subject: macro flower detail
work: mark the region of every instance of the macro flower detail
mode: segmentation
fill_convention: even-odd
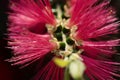
[[[53,8],[51,7],[50,3],[54,2],[53,1],[45,0],[21,0],[15,1],[17,0],[11,0],[10,2],[11,4],[10,9],[11,7],[11,11],[9,14],[9,22],[10,22],[8,30],[9,32],[9,37],[10,41],[8,43],[11,49],[13,49],[13,57],[7,60],[7,61],[12,62],[12,65],[20,65],[22,68],[31,64],[36,61],[40,62],[39,63],[39,67],[38,71],[34,77],[33,76],[33,80],[85,80],[85,76],[86,76],[91,80],[115,80],[114,77],[120,77],[120,75],[117,73],[119,70],[120,63],[112,61],[112,56],[117,53],[116,48],[114,47],[119,46],[120,40],[116,38],[112,39],[110,35],[113,34],[117,34],[118,32],[119,21],[118,20],[115,16],[115,10],[111,7],[109,5],[109,1],[104,1],[100,2],[99,0],[66,0],[66,4],[64,6],[59,4],[55,4]]]

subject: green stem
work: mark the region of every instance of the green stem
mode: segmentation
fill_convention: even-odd
[[[64,80],[70,80],[70,76],[68,67],[66,67],[65,70],[64,76]]]

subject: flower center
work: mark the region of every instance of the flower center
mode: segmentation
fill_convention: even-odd
[[[77,27],[78,26],[72,26],[71,28],[66,25],[66,24],[68,20],[67,18],[65,19],[64,20],[62,11],[58,5],[57,9],[55,9],[57,13],[57,18],[58,24],[55,26],[50,25],[48,24],[46,25],[48,33],[50,34],[52,39],[49,41],[55,42],[53,43],[57,44],[56,49],[55,47],[53,51],[50,52],[53,53],[55,56],[53,60],[54,61],[57,66],[58,64],[58,66],[66,69],[65,72],[66,74],[64,75],[68,74],[69,76],[69,74],[73,77],[71,78],[77,79],[79,80],[82,76],[85,70],[85,66],[83,62],[83,60],[80,56],[80,55],[83,51],[83,49],[79,49],[81,48],[77,47],[81,45],[81,41],[78,42],[75,38],[74,40],[74,34],[76,33]],[[77,70],[72,70],[75,68]]]
[[[75,27],[71,29],[69,29],[69,28],[65,26],[65,22],[67,21],[64,20],[60,21],[59,25],[58,25],[55,27],[48,25],[46,25],[48,30],[48,34],[49,32],[52,38],[52,41],[56,43],[57,44],[57,48],[51,52],[53,53],[57,56],[60,56],[64,58],[70,56],[72,54],[79,54],[83,51],[82,50],[78,48],[76,40],[72,37],[75,32],[77,28]]]

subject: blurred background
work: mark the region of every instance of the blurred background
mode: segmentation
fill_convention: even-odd
[[[32,67],[28,67],[24,69],[19,69],[18,67],[14,67],[10,65],[10,63],[3,61],[6,59],[11,57],[11,50],[5,48],[7,45],[7,39],[6,41],[7,37],[6,35],[7,31],[7,15],[8,17],[7,13],[9,10],[8,5],[9,7],[9,3],[8,1],[10,0],[0,0],[0,80],[30,80],[31,76],[33,75],[32,70],[31,68],[34,68]],[[117,11],[116,15],[120,20],[120,0],[111,0],[111,6],[113,6]],[[113,56],[113,58],[115,61],[119,61],[120,63],[120,56]],[[63,0],[55,0],[55,2],[63,3],[65,1]],[[119,47],[118,50],[119,51],[120,51]],[[119,80],[120,80],[120,79],[116,79]]]

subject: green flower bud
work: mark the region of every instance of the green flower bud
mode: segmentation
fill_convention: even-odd
[[[83,62],[79,60],[74,60],[76,61],[72,61],[69,65],[69,72],[73,79],[81,79],[85,70],[85,66]]]

